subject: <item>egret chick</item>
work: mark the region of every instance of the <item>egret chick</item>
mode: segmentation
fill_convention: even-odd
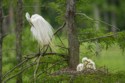
[[[95,70],[96,69],[94,61],[93,61],[90,59],[87,60],[89,61],[88,64],[87,63],[86,68],[89,68]]]
[[[86,64],[90,61],[89,60],[87,57],[83,57],[82,59],[82,63],[85,64]]]
[[[83,57],[82,59],[82,63],[85,63],[83,62],[88,61],[88,58],[87,57]]]
[[[82,71],[84,68],[84,64],[83,63],[79,63],[77,66],[76,70],[78,71]]]

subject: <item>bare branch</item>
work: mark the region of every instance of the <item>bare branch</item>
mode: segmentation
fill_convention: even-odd
[[[40,60],[42,56],[43,55],[47,52],[49,45],[48,45],[46,49],[42,55],[40,53],[40,55],[38,59],[37,66],[36,64],[36,69],[34,71],[34,83],[36,83],[37,79],[36,75],[39,67],[40,61]],[[43,48],[45,48],[44,46]]]
[[[63,25],[54,32],[54,35],[58,33],[61,29],[65,27],[66,23],[65,21],[63,24]]]

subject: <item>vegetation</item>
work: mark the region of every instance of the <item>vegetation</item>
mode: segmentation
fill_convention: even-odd
[[[93,0],[52,0],[12,0],[2,0],[2,3],[0,0],[0,45],[0,77],[2,80],[0,82],[15,83],[15,82],[22,83],[42,83],[40,82],[47,83],[88,83],[125,83],[125,68],[124,66],[125,62],[124,58],[125,52],[124,53],[125,45],[124,41],[125,37],[125,31],[124,26],[125,28],[124,19],[125,19],[124,12],[125,14],[124,5],[125,5],[124,0],[95,0],[93,3]],[[30,25],[28,23],[25,18],[25,13],[28,12],[31,14],[37,13],[43,16],[54,28],[54,32],[59,31],[55,35],[53,42],[52,51],[48,50],[45,54],[41,52],[43,56],[40,60],[39,65],[37,56],[40,56],[39,51],[39,46],[36,40],[33,39],[30,29]],[[77,72],[75,69],[77,65],[81,60],[85,56],[92,59],[96,63],[97,71],[89,71]],[[67,5],[71,5],[69,1],[76,1],[73,9],[69,11]],[[34,72],[37,68],[36,81],[34,77]],[[70,29],[74,30],[70,34]],[[73,53],[72,49],[76,49]],[[72,14],[69,12],[72,11]],[[21,44],[18,43],[21,42]]]

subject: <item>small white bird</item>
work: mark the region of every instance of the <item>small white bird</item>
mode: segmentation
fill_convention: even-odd
[[[82,63],[85,63],[83,64],[87,63],[89,59],[87,57],[83,57],[82,59]]]
[[[82,62],[84,65],[84,69],[89,69],[87,68],[94,69],[95,71],[96,67],[94,61],[91,61],[93,60],[86,58],[88,57],[84,57],[82,58]]]
[[[82,71],[84,68],[84,64],[83,63],[79,63],[77,66],[76,70],[78,71]]]
[[[30,23],[31,27],[31,31],[35,39],[37,40],[41,47],[48,45],[49,45],[52,39],[53,35],[53,29],[51,25],[41,16],[37,14],[35,14],[30,17],[29,13],[26,13],[26,18],[29,23]]]
[[[86,69],[87,68],[95,70],[96,68],[94,61],[93,61],[90,59],[88,59],[88,64],[86,65]]]

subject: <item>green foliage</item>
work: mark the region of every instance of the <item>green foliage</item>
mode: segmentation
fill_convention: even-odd
[[[118,82],[123,83],[121,82],[125,82],[124,78],[125,76],[124,74],[120,74],[121,72],[117,73],[119,74],[112,74],[107,75],[103,74],[92,74],[88,75],[90,74],[86,75],[81,75],[77,77],[76,78],[74,81],[74,83],[80,83],[78,82],[82,83],[80,82],[85,83],[97,83],[101,82],[106,83],[110,83],[114,82],[112,83]],[[122,73],[123,73],[124,72],[122,72]]]
[[[107,0],[95,0],[93,4],[93,2],[93,0],[76,0],[76,11],[77,13],[81,12],[84,13],[90,17],[94,18],[93,11],[93,5],[94,3],[95,5],[96,3],[100,10],[100,20],[103,20],[104,18],[103,14],[105,13],[112,12],[116,14],[117,18],[117,24],[121,31],[115,33],[113,32],[107,31],[107,27],[109,30],[113,27],[107,25],[107,24],[100,23],[99,30],[96,30],[95,23],[97,22],[89,19],[84,16],[82,16],[76,15],[76,24],[78,35],[78,36],[80,43],[80,57],[86,56],[95,60],[97,67],[106,65],[109,69],[111,71],[117,71],[117,69],[113,70],[116,66],[116,64],[118,69],[120,70],[124,70],[124,58],[120,56],[120,51],[119,46],[124,52],[125,46],[125,32],[123,31],[125,26],[124,24],[125,14],[124,16],[125,11],[124,9],[125,3],[124,5],[125,0],[119,0],[121,1],[119,6],[117,8],[114,4],[109,6],[106,1]],[[53,76],[49,75],[57,71],[61,70],[66,67],[67,67],[67,63],[62,57],[54,55],[49,55],[51,56],[46,56],[41,59],[40,61],[40,65],[38,70],[38,74],[43,73],[37,78],[38,82],[49,83],[68,83],[72,81],[75,83],[98,83],[102,82],[107,83],[114,83],[116,82],[123,83],[125,82],[124,78],[125,78],[124,72],[121,72],[110,74],[111,75],[95,74],[80,75],[74,77],[66,75]],[[51,23],[54,28],[55,29],[59,27],[65,20],[66,5],[66,1],[64,0],[23,0],[24,17],[25,17],[25,13],[28,12],[31,14],[35,13],[34,10],[34,5],[37,1],[41,5],[37,8],[40,8],[40,12],[43,17]],[[15,42],[15,34],[11,33],[4,38],[3,45],[3,74],[4,74],[11,69],[16,65]],[[37,43],[32,37],[28,23],[24,18],[24,24],[22,36],[22,51],[23,57],[24,57],[31,54],[36,53],[39,51],[39,47]],[[55,38],[54,43],[53,49],[54,47],[54,52],[57,52],[63,54],[68,54],[67,52],[68,44],[67,37],[64,35],[59,34],[59,38],[60,37],[62,41],[61,42],[56,34]],[[34,65],[26,69],[23,73],[23,79],[24,83],[28,83],[33,81],[33,74],[36,67],[36,63]],[[8,15],[9,10],[9,6],[13,6],[14,10],[15,11],[16,11],[16,0],[3,0],[3,7],[4,15]],[[97,55],[97,43],[99,44],[101,56],[98,58],[93,55]],[[33,62],[36,60],[32,59],[24,64],[23,66],[24,68],[28,66]],[[16,68],[16,70],[10,74],[12,75],[18,73]],[[8,82],[12,83],[15,83],[15,78]],[[110,50],[112,46],[112,45],[116,45],[116,47],[114,47]],[[57,64],[55,63],[59,61],[61,61]],[[112,34],[114,36],[108,36]],[[105,52],[108,51],[108,53]],[[118,51],[118,53],[115,52]],[[108,5],[107,7],[105,6]],[[14,14],[15,17],[15,12]],[[63,47],[58,47],[61,46]]]

